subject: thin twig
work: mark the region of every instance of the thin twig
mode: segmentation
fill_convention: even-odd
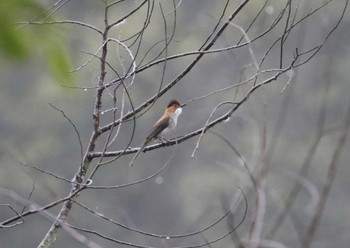
[[[83,147],[79,131],[78,130],[78,129],[71,119],[66,115],[64,111],[60,109],[53,105],[54,104],[49,103],[50,106],[61,113],[66,120],[70,123],[74,130],[77,136],[79,142],[80,150],[81,161],[80,162],[81,166],[84,166],[82,165],[83,161]]]

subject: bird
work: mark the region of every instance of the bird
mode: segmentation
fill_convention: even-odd
[[[144,149],[152,140],[157,139],[158,139],[163,143],[165,139],[164,139],[163,135],[176,127],[178,118],[179,116],[182,112],[182,106],[178,100],[171,100],[167,106],[164,113],[160,118],[153,126],[153,127],[143,143],[136,154],[131,161],[129,165],[129,166],[133,166],[134,162],[139,156]]]

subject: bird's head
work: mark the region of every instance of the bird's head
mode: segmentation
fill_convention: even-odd
[[[171,100],[167,106],[166,111],[167,112],[172,114],[175,113],[176,115],[177,116],[181,114],[182,110],[182,106],[179,101],[175,100]]]
[[[180,105],[179,101],[175,100],[171,100],[167,106],[167,109],[173,109],[174,112],[177,108],[181,107],[181,103]]]

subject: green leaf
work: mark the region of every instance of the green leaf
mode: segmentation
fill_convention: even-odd
[[[5,15],[0,15],[0,52],[4,54],[5,57],[12,59],[22,59],[28,56],[29,52],[29,45],[23,32],[16,30],[12,20],[11,20],[9,16]]]
[[[57,81],[60,82],[64,83],[65,85],[69,85],[73,84],[74,80],[73,74],[70,71],[72,70],[72,66],[70,56],[66,48],[61,44],[57,42],[52,42],[48,48],[49,69]]]

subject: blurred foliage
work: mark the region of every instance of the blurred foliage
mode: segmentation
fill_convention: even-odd
[[[16,62],[20,62],[34,56],[39,50],[47,58],[49,66],[48,68],[55,79],[59,82],[65,82],[66,85],[73,83],[73,76],[69,72],[71,69],[71,58],[65,46],[65,41],[62,35],[61,36],[54,25],[43,25],[19,24],[23,21],[28,22],[40,20],[43,18],[47,21],[52,21],[52,16],[45,17],[46,11],[43,5],[39,4],[34,0],[1,0],[0,5],[0,53],[7,59]]]
[[[16,28],[15,24],[19,17],[28,16],[29,12],[34,15],[39,15],[43,11],[43,7],[33,1],[19,0],[3,0],[0,4],[0,50],[7,58],[20,60],[28,56],[30,51],[30,45],[31,45],[28,41],[32,39],[32,35],[33,34],[22,28]]]
[[[73,74],[71,73],[67,73],[71,70],[72,66],[71,59],[68,51],[65,46],[64,46],[59,42],[55,41],[49,46],[48,47],[47,52],[49,63],[49,68],[52,73],[58,81],[63,81],[68,83],[69,85],[69,82],[73,82],[72,80]]]

